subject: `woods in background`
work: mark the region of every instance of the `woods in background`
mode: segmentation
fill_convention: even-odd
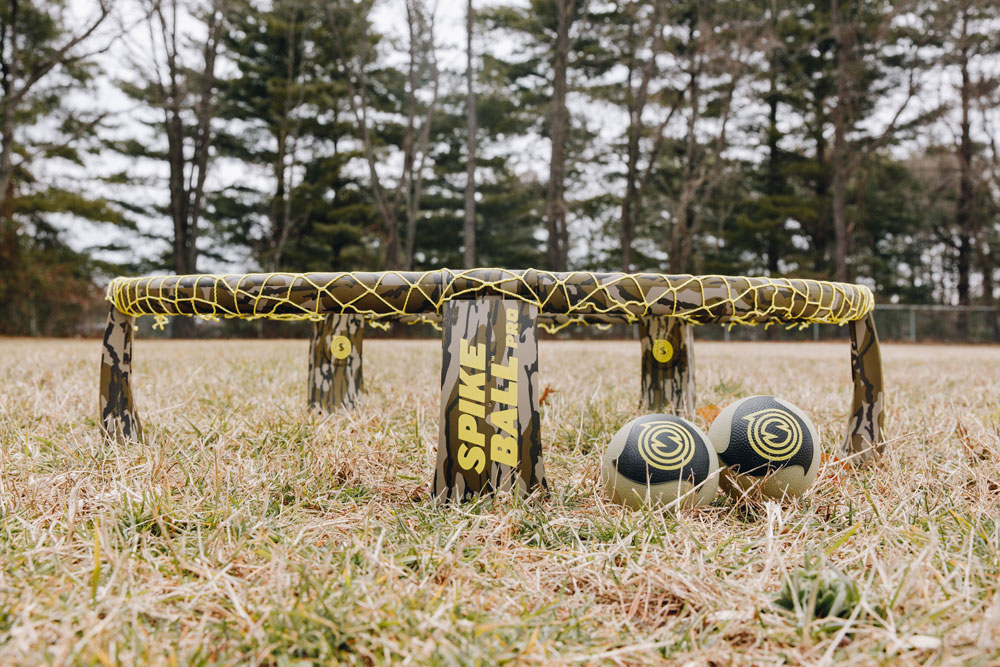
[[[515,3],[467,0],[450,22],[427,0],[78,0],[0,0],[0,334],[74,333],[110,274],[148,271],[422,269],[463,266],[785,275],[865,282],[885,301],[995,305],[1000,237],[1000,8],[991,0],[805,1],[795,0],[535,0]]]

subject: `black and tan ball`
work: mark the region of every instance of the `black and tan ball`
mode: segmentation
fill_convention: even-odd
[[[607,494],[614,501],[635,509],[646,506],[657,507],[668,504],[684,496],[683,505],[708,504],[714,497],[718,487],[718,458],[707,436],[692,423],[673,415],[651,414],[634,419],[621,428],[614,436],[603,458],[601,472],[601,483]]]
[[[737,496],[752,487],[758,488],[765,496],[777,498],[802,495],[815,480],[820,459],[820,443],[816,429],[811,420],[802,410],[790,402],[773,396],[762,395],[742,399],[733,403],[720,412],[709,429],[709,437],[724,468],[721,481],[724,491]]]

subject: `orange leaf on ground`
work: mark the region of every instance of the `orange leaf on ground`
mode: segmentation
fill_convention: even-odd
[[[555,393],[555,391],[552,387],[547,385],[543,390],[539,400],[539,404],[540,406],[544,405],[546,401],[550,394]]]
[[[717,405],[711,404],[709,405],[703,406],[697,409],[696,413],[705,420],[710,427],[721,411],[721,408]]]

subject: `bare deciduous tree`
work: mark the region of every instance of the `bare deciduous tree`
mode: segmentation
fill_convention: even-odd
[[[622,271],[632,271],[632,256],[636,227],[643,210],[643,204],[650,179],[663,148],[667,128],[683,102],[686,89],[672,89],[669,83],[654,91],[655,82],[658,75],[657,60],[664,50],[666,22],[665,2],[658,2],[652,7],[629,5],[629,10],[635,14],[635,20],[629,23],[629,44],[626,58],[627,68],[625,91],[625,105],[629,118],[626,152],[626,186],[622,201],[620,219],[620,240],[622,255]],[[653,101],[658,99],[661,117],[654,127],[648,126],[644,116]],[[642,146],[643,136],[652,133],[652,144],[644,157]],[[635,34],[635,24],[640,24],[640,35]],[[639,163],[645,156],[645,167]],[[643,26],[643,12],[646,20]]]
[[[693,271],[694,242],[700,233],[706,209],[699,201],[707,201],[718,185],[725,165],[724,154],[729,145],[729,134],[734,99],[742,83],[751,71],[750,59],[756,51],[761,27],[747,18],[739,4],[727,6],[732,15],[724,11],[712,11],[708,16],[697,14],[688,26],[686,39],[689,47],[680,55],[687,78],[686,103],[679,106],[685,122],[684,151],[676,193],[670,211],[670,233],[668,251],[668,267],[671,272],[682,273]],[[712,90],[713,100],[702,99],[707,90]],[[718,111],[712,119],[708,114],[710,106]]]
[[[569,61],[571,48],[570,31],[577,9],[576,0],[553,0],[556,16],[556,36],[553,51],[553,95],[549,113],[551,149],[545,216],[548,234],[547,258],[551,269],[561,271],[567,269],[569,244],[568,227],[568,209],[565,193],[567,139],[569,134],[570,118],[567,102]]]
[[[367,71],[376,58],[370,36],[369,17],[373,3],[369,1],[356,7],[332,3],[327,6],[327,16],[338,59],[348,85],[349,105],[358,128],[377,210],[381,219],[386,269],[410,269],[412,264],[424,175],[427,165],[432,124],[438,104],[440,77],[437,61],[434,27],[434,12],[421,0],[405,0],[408,36],[408,60],[406,66],[406,88],[403,101],[402,166],[390,196],[379,172],[379,157],[376,151],[371,115],[373,110]],[[400,210],[405,218],[405,247],[401,249]],[[429,101],[421,101],[420,94],[429,85]]]
[[[154,126],[167,142],[165,151],[150,151],[146,157],[162,158],[167,164],[169,197],[167,209],[173,228],[173,268],[178,275],[198,272],[200,222],[204,214],[206,184],[212,153],[213,127],[217,106],[217,80],[216,71],[224,29],[227,0],[210,0],[194,7],[191,15],[180,0],[145,0],[146,20],[146,41],[133,45],[139,80],[123,87],[128,93],[154,110],[159,117]],[[172,329],[174,337],[187,337],[193,332],[190,318],[176,318]],[[203,41],[193,43],[189,37],[191,20],[202,20],[204,33]]]
[[[474,26],[474,15],[473,0],[468,0],[466,11],[466,149],[466,174],[463,242],[464,246],[463,261],[464,268],[474,268],[476,261],[475,193],[476,187],[476,150],[477,114],[474,81],[474,55],[473,48]]]

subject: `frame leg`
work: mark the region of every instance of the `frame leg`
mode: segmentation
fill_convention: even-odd
[[[100,426],[105,442],[123,443],[127,441],[141,439],[141,424],[134,404],[131,386],[131,372],[134,317],[123,314],[112,304],[109,314],[103,339],[99,396]]]
[[[439,449],[433,487],[435,497],[462,501],[493,490],[514,490],[522,496],[546,487],[540,433],[537,340],[537,307],[517,300],[489,297],[480,299],[451,301],[444,306],[441,414]]]
[[[696,400],[692,327],[678,319],[666,317],[650,317],[640,320],[642,386],[641,390],[643,407],[655,411],[665,411],[689,418],[695,414]]]
[[[885,401],[882,365],[878,338],[872,314],[868,314],[865,319],[848,323],[851,340],[852,373],[854,386],[852,406],[843,450],[845,454],[854,456],[853,460],[859,464],[868,463],[883,451],[885,446],[884,425]]]
[[[308,404],[326,412],[332,412],[340,408],[350,409],[357,406],[363,389],[362,356],[364,321],[363,316],[354,314],[330,314],[321,322],[314,323],[309,353]]]

